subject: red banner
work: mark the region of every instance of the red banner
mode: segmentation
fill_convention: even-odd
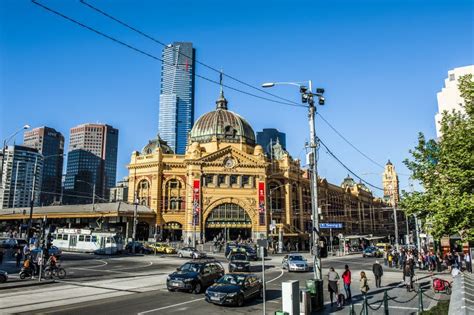
[[[259,224],[261,225],[265,225],[265,183],[263,182],[259,182],[258,185],[258,202],[259,220]]]
[[[200,203],[200,180],[194,180],[193,183],[193,215],[194,221],[196,225],[199,224]]]

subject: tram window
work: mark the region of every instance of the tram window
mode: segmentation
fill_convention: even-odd
[[[85,241],[88,242],[92,241],[91,240],[91,236],[90,235],[86,235],[85,237]]]
[[[84,235],[79,235],[79,239],[78,240],[82,242],[84,241]]]
[[[106,243],[111,243],[111,238],[109,237],[106,238]]]
[[[68,240],[68,234],[64,234],[62,239],[64,240]]]
[[[62,240],[63,239],[63,235],[61,234],[57,234],[57,238],[58,240]]]
[[[97,236],[93,235],[92,238],[92,242],[97,242]]]

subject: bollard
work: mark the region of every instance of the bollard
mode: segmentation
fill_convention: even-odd
[[[385,290],[384,293],[383,304],[384,302],[384,315],[389,315],[388,297],[388,295],[387,290]]]
[[[364,293],[363,297],[364,301],[363,305],[364,313],[366,315],[368,315],[368,306],[367,295]]]
[[[420,285],[419,288],[419,292],[418,290],[419,298],[419,311],[422,312],[424,311],[423,304],[423,298],[422,289]]]

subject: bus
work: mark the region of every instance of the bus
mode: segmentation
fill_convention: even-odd
[[[123,238],[119,233],[99,231],[94,231],[87,229],[71,229],[61,228],[56,230],[53,236],[53,245],[64,251],[70,251],[101,254],[116,254],[122,252],[124,247],[123,242]]]

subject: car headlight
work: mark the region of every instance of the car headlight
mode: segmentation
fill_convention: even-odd
[[[227,297],[233,297],[237,295],[237,292],[231,292],[233,293],[229,293],[228,292]]]

